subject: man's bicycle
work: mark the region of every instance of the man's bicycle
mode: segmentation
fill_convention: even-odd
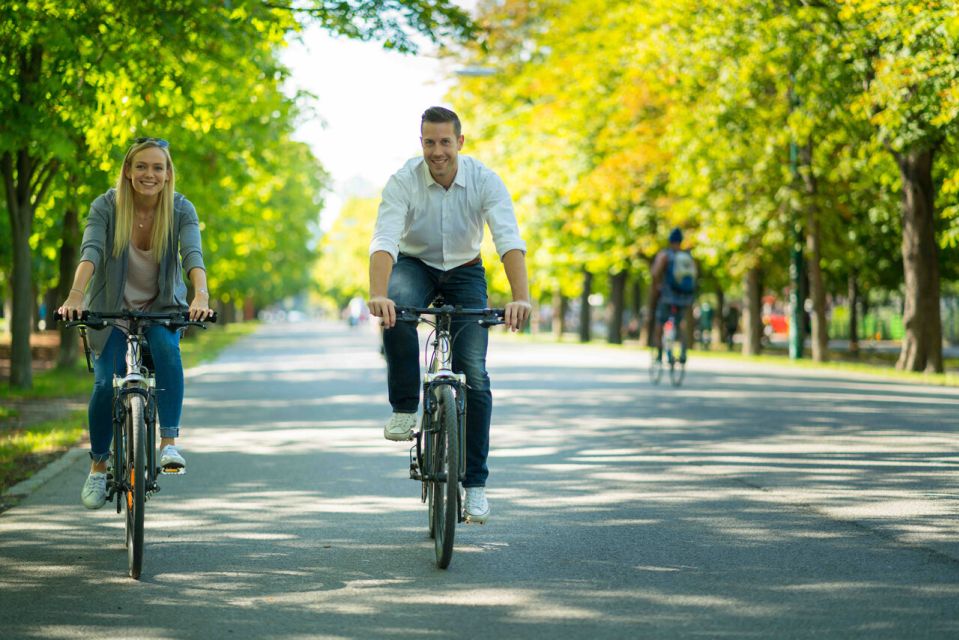
[[[451,333],[454,318],[472,321],[487,327],[503,323],[504,309],[469,309],[445,304],[439,297],[430,307],[397,307],[397,321],[422,322],[433,328],[424,350],[424,363],[427,371],[423,383],[423,412],[420,430],[414,434],[415,444],[410,451],[410,478],[421,482],[421,500],[428,503],[429,533],[434,540],[437,567],[446,569],[451,561],[456,523],[465,522],[459,484],[465,472],[465,438],[467,386],[465,375],[452,371],[452,354],[456,336]],[[422,316],[433,316],[432,321]]]
[[[650,379],[653,384],[658,384],[663,376],[664,368],[668,366],[670,380],[673,386],[681,386],[685,376],[686,355],[682,343],[683,337],[678,329],[679,325],[677,319],[682,309],[675,305],[670,305],[669,315],[662,328],[662,353],[666,360],[666,365],[664,365],[662,358],[658,357],[657,348],[653,347],[651,354],[649,371]]]
[[[152,325],[160,325],[173,329],[194,326],[206,328],[204,322],[216,322],[215,314],[203,322],[190,320],[188,312],[162,313],[127,311],[115,313],[100,313],[84,311],[80,319],[65,321],[65,327],[80,327],[89,371],[93,371],[90,348],[87,342],[85,329],[103,329],[113,326],[126,333],[125,376],[114,376],[113,437],[107,475],[107,500],[112,502],[115,495],[117,513],[125,512],[125,542],[128,552],[129,575],[136,580],[140,577],[143,562],[145,504],[149,496],[161,490],[156,480],[160,474],[177,475],[185,472],[179,468],[162,469],[157,466],[157,424],[155,380],[145,330]],[[66,320],[57,313],[57,321]]]

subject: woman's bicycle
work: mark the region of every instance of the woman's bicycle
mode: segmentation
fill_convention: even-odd
[[[179,475],[185,472],[180,468],[161,469],[157,465],[157,422],[155,381],[145,330],[152,325],[160,325],[173,329],[195,326],[206,328],[204,322],[216,322],[215,314],[203,322],[190,320],[188,312],[162,313],[127,311],[115,313],[100,313],[84,311],[80,319],[65,321],[65,327],[80,327],[89,371],[93,371],[90,349],[86,339],[86,328],[95,329],[117,327],[126,334],[126,372],[124,376],[114,376],[113,437],[107,475],[107,500],[112,502],[115,495],[117,513],[125,512],[125,542],[128,552],[129,575],[136,580],[140,577],[143,562],[145,504],[149,496],[161,490],[157,482],[158,475]],[[66,320],[57,314],[57,321]]]
[[[467,386],[465,375],[452,371],[452,354],[456,336],[451,333],[454,318],[474,321],[485,327],[503,324],[504,309],[469,309],[445,304],[439,297],[430,307],[397,307],[397,321],[420,322],[430,325],[433,329],[423,352],[427,371],[423,384],[423,412],[420,430],[414,434],[415,443],[410,452],[410,478],[422,482],[421,501],[428,503],[429,533],[434,540],[437,567],[446,569],[451,561],[456,523],[465,521],[459,485],[465,472],[465,438]],[[422,316],[433,316],[432,321]]]
[[[683,338],[678,329],[677,314],[681,312],[680,307],[671,304],[668,318],[662,328],[662,353],[666,359],[669,371],[670,380],[673,386],[681,386],[685,376],[686,355],[682,343]],[[664,366],[662,358],[658,357],[657,348],[653,347],[650,358],[649,376],[652,384],[658,384],[663,376]]]

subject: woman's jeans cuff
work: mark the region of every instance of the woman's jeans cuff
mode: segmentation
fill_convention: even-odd
[[[179,426],[173,427],[168,427],[160,426],[160,438],[170,438],[174,439],[179,437]]]
[[[104,462],[109,460],[110,456],[109,452],[101,454],[95,454],[90,450],[89,455],[91,459],[94,463]]]

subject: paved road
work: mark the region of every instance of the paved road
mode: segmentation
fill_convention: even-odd
[[[959,638],[959,439],[955,432],[959,392],[822,372],[743,365],[723,360],[693,361],[684,388],[653,387],[646,378],[646,356],[634,350],[530,343],[495,337],[490,360],[496,403],[490,489],[494,517],[487,526],[460,527],[451,569],[436,570],[417,485],[407,479],[405,447],[383,440],[379,429],[387,414],[383,368],[373,333],[331,325],[268,325],[189,378],[183,445],[190,464],[188,476],[162,480],[163,491],[149,503],[145,570],[140,583],[126,578],[121,519],[108,509],[88,513],[77,499],[86,464],[80,460],[0,518],[0,635],[4,638],[589,638]]]

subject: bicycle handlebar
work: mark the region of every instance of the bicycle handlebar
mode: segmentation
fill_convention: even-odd
[[[397,321],[416,322],[421,320],[420,315],[440,315],[454,317],[478,317],[478,322],[484,326],[492,326],[504,323],[505,310],[500,308],[465,308],[446,304],[441,306],[423,307],[396,307]]]
[[[178,328],[190,326],[197,326],[205,328],[205,322],[215,323],[217,319],[216,313],[201,321],[189,320],[189,312],[162,313],[124,310],[120,312],[95,312],[84,309],[78,320],[69,320],[63,317],[59,312],[55,312],[54,317],[57,322],[64,322],[66,327],[85,326],[94,329],[102,329],[109,325],[115,325],[117,320],[132,320],[138,322],[145,321],[150,324],[158,324],[173,328]]]

